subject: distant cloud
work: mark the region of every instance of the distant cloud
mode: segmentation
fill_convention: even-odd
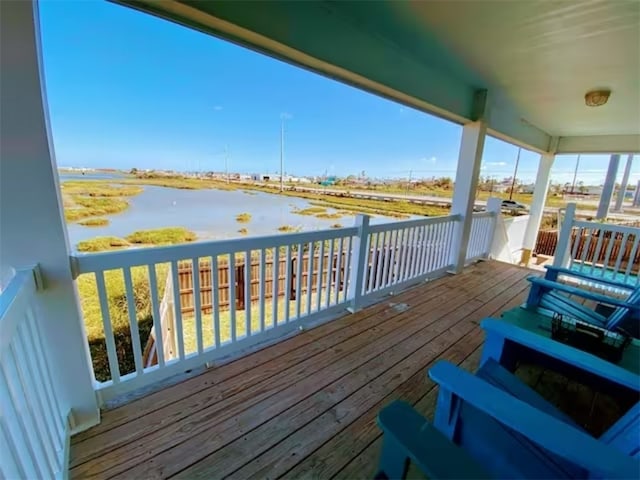
[[[488,166],[506,166],[508,165],[507,162],[487,162],[483,165]]]
[[[219,105],[215,105],[213,108],[214,111],[221,111],[223,110],[223,106]]]

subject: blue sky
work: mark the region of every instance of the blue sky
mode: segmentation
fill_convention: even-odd
[[[41,30],[47,91],[58,166],[173,169],[180,170],[223,170],[224,150],[228,146],[231,170],[243,172],[273,172],[279,170],[280,118],[283,113],[290,117],[286,122],[285,151],[286,171],[297,175],[357,174],[363,171],[373,177],[406,177],[411,170],[414,177],[454,176],[462,127],[189,29],[120,6],[100,1],[71,2],[47,0],[40,2]],[[489,137],[485,145],[482,174],[499,178],[512,175],[518,148]],[[599,184],[603,179],[608,157],[582,156],[578,178],[588,184]],[[560,156],[554,166],[553,181],[566,182],[572,179],[576,156]],[[539,154],[522,150],[518,177],[526,181],[534,180]],[[636,158],[631,180],[640,180],[640,158]]]

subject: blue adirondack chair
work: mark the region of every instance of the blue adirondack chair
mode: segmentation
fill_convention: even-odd
[[[640,337],[640,286],[634,287],[627,284],[591,276],[585,273],[559,268],[549,268],[545,278],[533,277],[527,278],[531,283],[531,287],[525,308],[543,313],[559,313],[580,321],[613,331],[621,328],[636,338]],[[556,281],[559,275],[572,276],[586,281],[592,284],[597,284],[617,290],[630,292],[625,300],[606,295]],[[608,315],[599,312],[575,301],[572,296],[594,301],[599,304],[611,307]]]
[[[493,360],[486,360],[474,376],[445,361],[438,362],[428,374],[440,387],[433,426],[405,402],[394,402],[379,413],[378,422],[384,434],[378,474],[376,478],[406,478],[408,463],[412,462],[430,478],[637,478],[640,471],[638,457],[638,432],[640,404],[633,408],[599,439],[596,440]]]

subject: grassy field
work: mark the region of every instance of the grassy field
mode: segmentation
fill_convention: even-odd
[[[84,181],[68,181],[63,183],[61,187],[66,222],[76,222],[86,219],[83,225],[92,226],[99,226],[94,223],[86,223],[94,217],[100,217],[107,215],[120,213],[128,209],[129,203],[125,198],[140,194],[144,189],[137,186],[117,186],[108,181],[99,180],[93,181],[88,180]]]
[[[98,252],[103,251],[116,250],[133,246],[158,246],[180,244],[194,241],[197,237],[195,233],[182,227],[167,227],[165,228],[136,231],[124,238],[114,237],[115,236],[97,237],[79,242],[77,246],[78,251],[83,252]]]
[[[99,227],[108,225],[111,222],[105,218],[95,217],[93,218],[89,218],[85,220],[82,220],[78,222],[81,225],[91,227]]]

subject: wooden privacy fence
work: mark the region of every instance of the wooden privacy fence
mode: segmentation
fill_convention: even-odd
[[[234,285],[230,283],[229,264],[225,261],[218,262],[218,307],[220,311],[229,310],[231,296],[229,289],[233,288],[235,300],[235,308],[239,310],[244,309],[249,296],[251,303],[261,301],[261,262],[259,257],[252,257],[250,265],[250,292],[245,291],[245,260],[236,260],[234,267]],[[306,293],[309,285],[309,253],[303,255],[300,273],[298,269],[298,257],[293,257],[288,264],[286,258],[279,258],[276,272],[273,258],[267,258],[264,263],[264,291],[262,297],[266,300],[273,299],[274,281],[278,282],[277,294],[280,299],[288,296],[291,301],[296,299],[297,274],[302,277],[300,284],[301,293]],[[329,267],[328,254],[323,254],[323,272],[318,272],[319,252],[313,253],[311,280],[311,291],[316,291],[318,274],[327,275],[327,267],[331,269],[330,277],[333,285],[337,285],[341,292],[344,288],[344,276],[348,251],[343,251],[341,255],[336,251],[332,256],[331,267]],[[193,271],[192,262],[180,262],[178,276],[181,310],[182,314],[193,314],[195,310]],[[200,304],[202,313],[211,313],[213,309],[212,274],[210,262],[201,261],[199,267]]]
[[[570,248],[571,252],[575,252],[575,258],[588,263],[604,264],[607,258],[606,267],[614,267],[619,255],[621,260],[621,267],[625,268],[631,261],[631,270],[636,273],[640,267],[640,249],[634,249],[635,235],[626,235],[620,232],[614,232],[603,230],[584,231],[578,232],[582,229],[574,228],[572,231]],[[553,230],[539,231],[534,252],[542,255],[555,256],[558,242],[558,230]],[[601,235],[603,240],[599,243]]]

